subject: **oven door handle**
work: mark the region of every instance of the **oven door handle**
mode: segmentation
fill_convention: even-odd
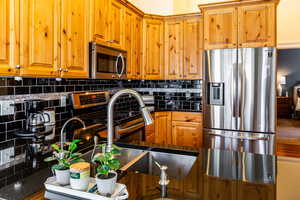
[[[144,122],[141,122],[137,123],[125,128],[121,128],[119,125],[116,129],[116,133],[119,135],[126,134],[132,132],[141,128],[145,127],[145,126]]]

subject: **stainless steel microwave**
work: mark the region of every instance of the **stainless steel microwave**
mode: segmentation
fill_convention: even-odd
[[[92,43],[89,43],[89,54],[90,78],[99,79],[126,79],[127,67],[127,52],[123,50],[113,48],[101,45],[94,42],[90,42]]]

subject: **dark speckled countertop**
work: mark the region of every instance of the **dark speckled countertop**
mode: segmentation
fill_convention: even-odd
[[[268,200],[276,200],[276,156],[233,152],[218,150],[201,149],[185,148],[176,146],[151,144],[143,142],[133,144],[128,147],[132,147],[150,150],[157,152],[163,152],[192,155],[196,156],[196,160],[192,166],[191,170],[186,177],[179,179],[173,179],[171,176],[171,181],[168,187],[168,192],[169,196],[177,199],[245,199],[251,196],[251,200],[259,199]],[[0,189],[0,197],[11,200],[18,199],[23,199],[31,195],[44,189],[43,184],[47,177],[52,174],[47,165],[40,162],[36,165],[32,160],[22,164],[28,168],[27,174],[18,178]],[[125,172],[119,182],[125,183],[130,193],[130,199],[151,199],[159,197],[158,182],[158,177],[152,175],[130,171]],[[124,147],[123,143],[118,146]],[[38,167],[33,168],[34,165]]]

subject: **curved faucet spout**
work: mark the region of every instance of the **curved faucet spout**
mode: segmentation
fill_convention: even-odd
[[[111,150],[113,142],[113,136],[114,132],[113,127],[113,119],[114,105],[116,101],[120,96],[127,95],[131,95],[136,98],[140,106],[140,109],[141,111],[146,125],[149,125],[153,123],[153,119],[152,119],[151,115],[145,105],[140,94],[134,90],[130,89],[124,89],[117,92],[117,93],[113,95],[109,102],[108,106],[107,117],[108,136],[107,143],[107,147],[106,151],[108,152]]]
[[[86,128],[86,126],[84,122],[79,118],[78,117],[74,117],[70,119],[65,122],[61,129],[60,136],[60,140],[61,150],[63,150],[64,143],[66,140],[66,136],[64,134],[64,130],[69,123],[70,122],[76,120],[74,121],[78,121],[82,124],[83,128]]]

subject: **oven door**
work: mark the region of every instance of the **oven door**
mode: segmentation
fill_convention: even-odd
[[[91,78],[104,79],[125,79],[127,71],[126,67],[127,59],[127,55],[126,51],[121,50],[108,47],[104,46],[94,43],[90,43],[90,76]]]
[[[134,142],[145,141],[145,126],[144,121],[142,118],[138,118],[140,119],[133,120],[129,122],[122,124],[116,127],[115,132],[115,136],[117,141],[126,143],[129,142]]]

